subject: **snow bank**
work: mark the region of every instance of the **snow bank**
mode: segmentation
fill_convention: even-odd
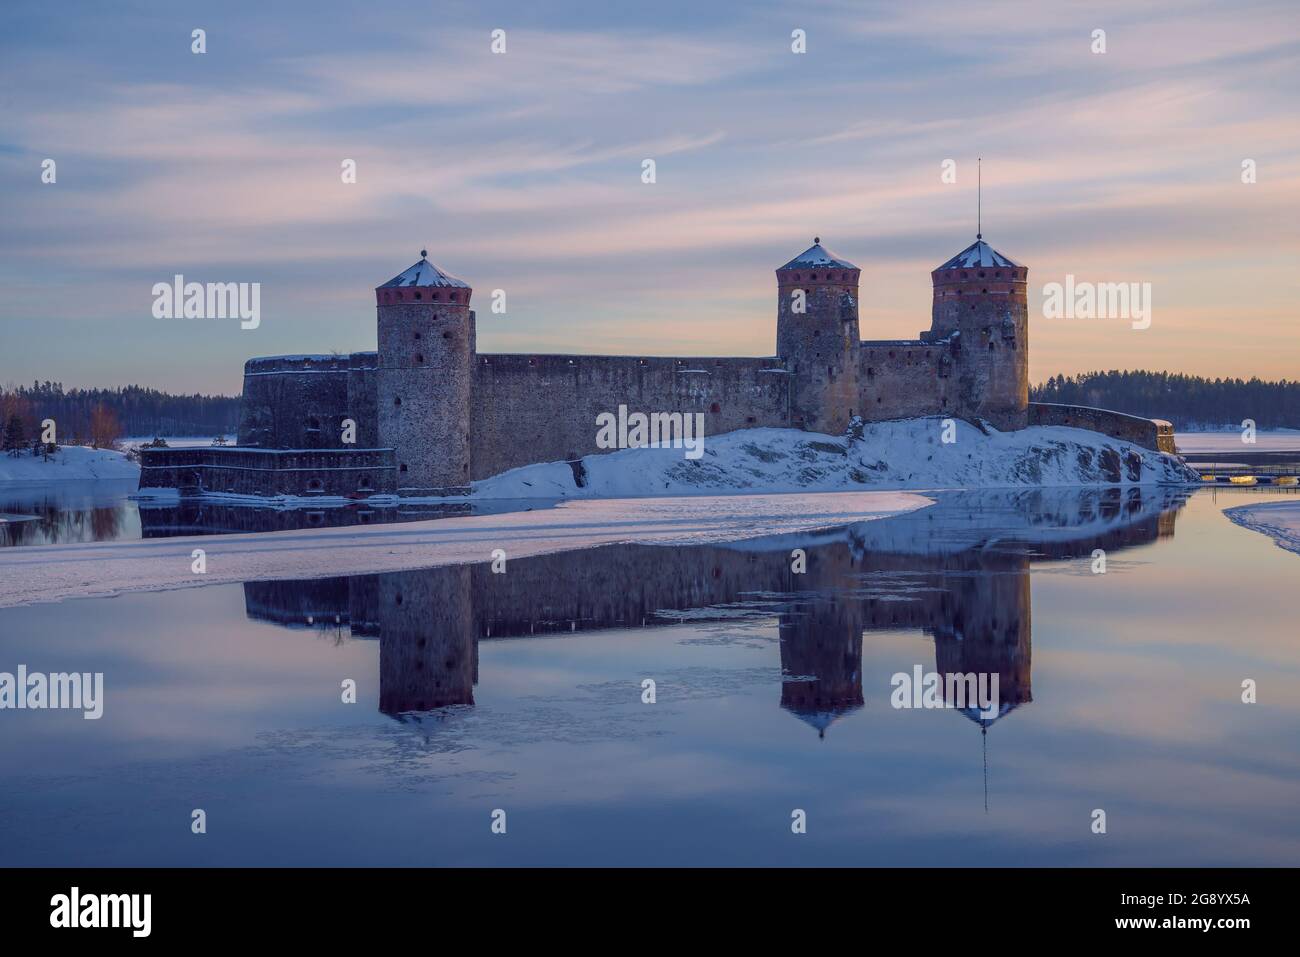
[[[962,420],[954,421],[955,442],[943,443],[943,418],[925,418],[866,424],[861,438],[852,440],[796,430],[765,428],[739,431],[706,438],[703,457],[687,460],[682,449],[640,447],[581,459],[582,487],[568,462],[529,465],[474,484],[475,498],[570,498],[708,495],[756,492],[829,491],[867,488],[912,489],[1175,484],[1199,483],[1199,476],[1175,458],[1084,430],[1060,427],[1033,427],[1018,431],[985,433]]]
[[[6,453],[0,455],[0,483],[17,485],[109,479],[138,479],[139,467],[121,453],[112,450],[73,446],[64,446],[47,461],[40,456],[34,457],[25,451],[20,457],[13,457]]]
[[[818,530],[876,519],[932,504],[930,498],[896,492],[844,492],[824,495],[762,495],[570,502],[554,508],[386,525],[24,547],[0,549],[0,607],[216,583],[361,574],[487,561],[495,548],[505,549],[508,559],[614,543],[637,543],[683,545],[731,542],[762,536]],[[206,553],[206,573],[192,572],[192,551],[198,547]]]
[[[1235,523],[1241,526],[1268,535],[1280,548],[1300,554],[1300,500],[1279,502],[1251,504],[1225,509],[1224,514]]]

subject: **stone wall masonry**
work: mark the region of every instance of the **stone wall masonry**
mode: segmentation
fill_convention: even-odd
[[[1031,426],[1060,426],[1084,429],[1097,432],[1149,449],[1173,454],[1177,453],[1172,424],[1164,420],[1149,419],[1097,408],[1051,403],[1028,403],[1028,421]]]
[[[858,378],[860,396],[858,413],[866,422],[946,414],[961,415],[955,403],[956,385],[951,347],[946,343],[926,343],[903,340],[864,342],[860,346]]]
[[[237,442],[239,446],[300,449],[341,447],[342,421],[349,416],[348,381],[353,372],[352,355],[260,357],[246,362]]]
[[[176,488],[183,494],[222,493],[265,496],[284,495],[306,496],[319,495],[390,494],[395,491],[395,456],[391,449],[350,450],[269,450],[233,447],[206,447],[189,449],[145,449],[140,451],[141,465],[140,488]]]
[[[377,396],[378,392],[378,353],[353,353],[347,381],[346,413],[356,424],[355,443],[350,447],[362,449],[383,447],[378,434]]]
[[[408,302],[378,305],[378,344],[380,361],[376,378],[378,433],[380,443],[397,451],[399,494],[419,496],[466,494],[471,480],[470,403],[474,356],[472,350],[474,316],[465,301],[457,302]],[[468,290],[454,294],[468,299]]]
[[[620,403],[630,412],[703,413],[706,437],[745,428],[790,426],[790,377],[777,358],[677,358],[620,356],[483,354],[476,356],[471,392],[472,476],[477,480],[534,462],[567,461],[606,450],[596,447],[597,416],[606,412],[617,414]]]

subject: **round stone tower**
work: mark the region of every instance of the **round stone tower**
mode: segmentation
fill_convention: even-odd
[[[470,480],[470,382],[474,344],[474,314],[469,307],[472,290],[468,284],[431,265],[422,249],[420,261],[376,289],[378,330],[377,396],[379,445],[396,451],[398,495],[409,496],[468,495]]]
[[[977,241],[932,272],[933,292],[932,327],[927,340],[950,339],[956,332],[958,392],[957,414],[973,419],[982,418],[1001,431],[1024,428],[1027,423],[1028,383],[1028,345],[1027,268],[998,252],[977,236]]]
[[[814,245],[776,271],[778,286],[777,353],[794,377],[792,420],[795,426],[830,434],[842,434],[852,416],[858,412],[857,364],[859,343],[858,296],[860,269],[828,251],[814,238]]]

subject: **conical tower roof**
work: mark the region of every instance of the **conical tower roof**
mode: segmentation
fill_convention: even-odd
[[[960,268],[993,267],[1005,267],[1020,268],[1021,264],[1000,253],[980,238],[948,261],[937,267],[937,270]]]
[[[464,281],[442,270],[427,260],[427,251],[421,250],[422,259],[379,287],[424,287],[471,288]]]
[[[780,268],[781,270],[821,268],[830,268],[857,269],[857,266],[831,252],[822,245],[819,237],[815,237],[813,245]]]

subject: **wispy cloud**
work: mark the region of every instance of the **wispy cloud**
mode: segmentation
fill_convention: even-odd
[[[928,270],[971,238],[975,156],[985,157],[985,232],[1040,277],[1070,272],[1159,281],[1163,313],[1149,337],[1039,324],[1034,330],[1034,375],[1105,365],[1180,367],[1210,374],[1293,375],[1300,344],[1286,264],[1300,252],[1294,209],[1300,199],[1300,130],[1290,119],[1300,60],[1294,12],[1280,3],[1028,5],[996,1],[979,5],[821,4],[792,12],[740,4],[658,24],[562,11],[485,21],[469,6],[451,6],[435,26],[388,20],[380,9],[360,23],[302,3],[205,13],[210,53],[190,55],[188,19],[77,4],[61,35],[39,33],[34,12],[10,13],[0,32],[0,80],[9,91],[1,140],[0,321],[12,328],[95,329],[92,335],[23,338],[0,359],[0,379],[60,376],[66,380],[237,388],[240,363],[250,354],[374,345],[368,289],[405,266],[425,244],[441,264],[481,287],[511,290],[510,320],[484,318],[479,340],[484,349],[752,353],[772,349],[772,268],[818,234],[863,266],[865,334],[913,335],[928,324]],[[149,323],[144,289],[175,270],[262,281],[272,316],[256,337],[205,333],[204,350],[186,351],[184,334]],[[58,185],[40,184],[39,161],[58,159]],[[788,52],[793,27],[808,30],[809,53]],[[489,29],[506,28],[508,54],[491,53]],[[1231,349],[1212,316],[1237,316]],[[1091,29],[1107,29],[1107,54],[1089,52]],[[1240,163],[1257,160],[1259,183],[1241,184]],[[940,182],[940,162],[957,160],[957,183]],[[657,160],[657,183],[640,181],[644,158]],[[342,160],[357,161],[357,183],[341,182]],[[158,363],[159,335],[172,353]]]

